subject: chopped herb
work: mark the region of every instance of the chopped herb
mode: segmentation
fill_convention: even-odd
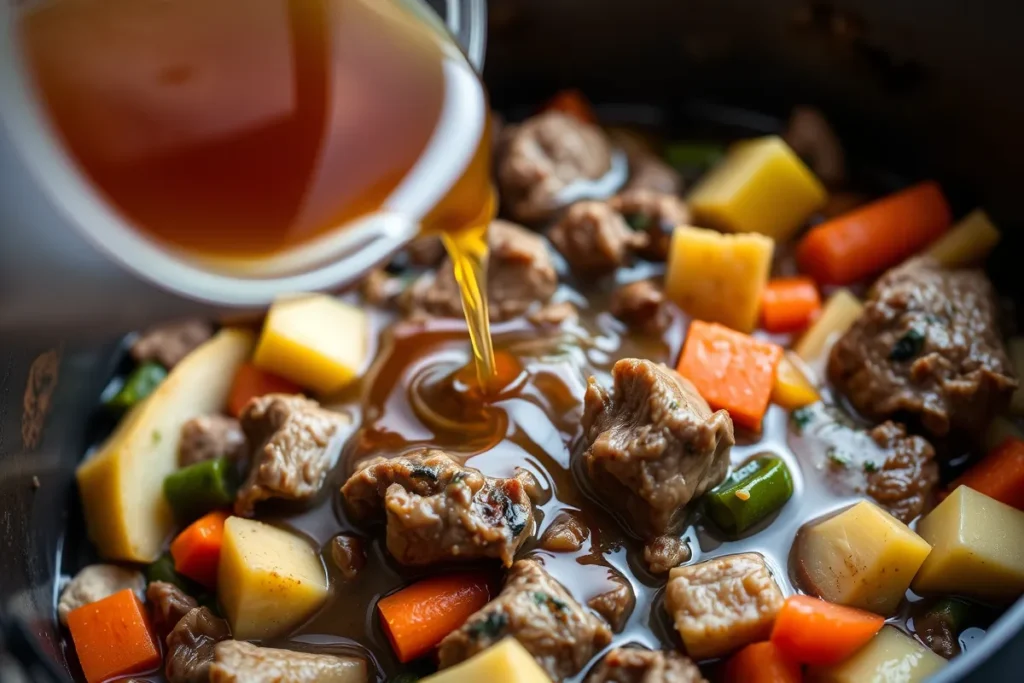
[[[422,479],[426,479],[433,482],[437,482],[438,476],[437,471],[429,467],[417,466],[410,469],[410,476],[413,478]]]
[[[677,410],[679,407],[678,401],[672,400],[669,405],[669,409],[673,411]]]
[[[636,212],[638,213],[631,213],[623,216],[627,224],[635,231],[645,231],[649,228],[651,221],[650,216],[644,213]]]
[[[791,415],[792,420],[799,430],[805,429],[813,420],[813,413],[809,407],[804,407],[793,411]]]
[[[464,471],[459,471],[452,476],[451,480],[450,480],[452,484],[456,484],[460,483],[466,479],[467,475]]]
[[[545,606],[551,611],[565,611],[568,609],[568,605],[563,601],[542,591],[534,591],[533,594],[534,601],[539,605]]]
[[[851,461],[849,455],[843,453],[834,447],[831,447],[826,450],[826,455],[831,462],[836,465],[844,468],[849,466]]]
[[[875,462],[871,461],[865,461],[863,464],[863,469],[865,473],[873,473],[878,471],[879,467]]]
[[[910,328],[894,345],[889,356],[889,360],[900,361],[908,360],[916,356],[920,352],[924,345],[925,337],[921,331],[915,328]]]
[[[154,430],[151,435],[152,445],[156,445],[160,443],[162,439],[162,435],[160,431]]]
[[[503,516],[508,526],[513,537],[517,537],[525,528],[528,520],[528,513],[522,506],[516,504],[502,491],[495,489],[494,496],[500,503]]]
[[[477,638],[483,637],[494,639],[500,636],[504,631],[508,624],[508,618],[506,614],[502,612],[492,612],[484,618],[469,625],[467,629],[470,635]]]

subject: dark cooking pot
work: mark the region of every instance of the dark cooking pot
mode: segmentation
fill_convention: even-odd
[[[597,102],[650,104],[651,124],[683,127],[711,117],[745,129],[772,129],[793,103],[813,103],[828,111],[855,158],[875,160],[879,167],[914,176],[929,175],[941,180],[957,202],[985,205],[1007,235],[990,268],[1000,290],[1021,302],[1024,280],[1015,274],[1015,257],[1022,253],[1024,213],[1019,186],[1024,166],[1024,46],[1018,36],[1024,21],[1024,2],[935,0],[925,3],[855,0],[831,3],[802,0],[492,0],[490,42],[486,74],[496,108],[510,110],[542,100],[559,87],[578,86]],[[117,342],[102,346],[83,344],[80,337],[50,338],[34,329],[0,330],[0,681],[57,680],[67,676],[55,624],[55,578],[61,574],[65,529],[80,529],[72,473],[91,435],[88,415],[117,358]],[[1023,599],[1006,612],[971,653],[954,660],[935,681],[1019,681],[1024,667],[1024,603]]]

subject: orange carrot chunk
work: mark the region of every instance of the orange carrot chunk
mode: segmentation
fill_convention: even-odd
[[[466,573],[433,577],[416,582],[379,600],[378,605],[382,625],[399,660],[405,664],[428,653],[448,634],[458,628],[472,615],[489,601],[491,594],[489,579],[486,575]]]
[[[228,414],[238,418],[245,406],[251,399],[273,393],[296,394],[302,391],[301,387],[287,379],[261,369],[250,363],[244,363],[237,370],[229,393],[228,404]]]
[[[224,524],[229,515],[227,512],[218,510],[201,517],[183,530],[171,543],[170,550],[177,572],[198,582],[209,589],[216,586],[219,562],[223,539]]]
[[[771,642],[788,657],[798,662],[811,665],[826,666],[836,664],[845,660],[870,641],[884,624],[884,617],[861,610],[835,604],[811,596],[795,595],[787,599],[778,614],[771,635]]]
[[[576,118],[586,123],[596,124],[598,119],[590,103],[583,93],[575,89],[568,89],[559,92],[547,102],[543,109],[545,111],[560,111]]]
[[[726,665],[724,683],[801,683],[802,677],[800,665],[789,658],[771,642],[766,641],[751,644],[743,648],[730,658]]]
[[[713,409],[726,409],[737,425],[759,431],[771,395],[776,369],[784,353],[778,345],[757,339],[718,324],[694,320],[690,325],[683,352],[677,367],[679,373],[690,380]]]
[[[948,230],[952,220],[950,208],[937,183],[929,181],[914,186],[824,223],[812,229],[800,242],[797,249],[797,260],[801,270],[810,275],[820,284],[849,284],[878,273],[897,264],[927,246]]]
[[[1019,510],[1024,510],[1024,440],[1012,437],[1008,437],[984,458],[975,464],[949,486],[949,491],[955,490],[958,486],[963,485],[1013,507]]]
[[[791,332],[803,329],[817,316],[821,309],[821,301],[817,286],[811,278],[805,277],[773,279],[767,285],[762,295],[762,319],[764,329],[770,332],[777,333]]]
[[[161,665],[161,652],[153,636],[144,607],[132,590],[126,589],[95,602],[85,605],[70,612],[68,616],[68,627],[87,683],[102,683],[116,677],[152,672]]]

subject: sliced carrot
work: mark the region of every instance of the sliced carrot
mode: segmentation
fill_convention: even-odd
[[[781,346],[757,339],[718,324],[695,321],[691,323],[677,370],[692,383],[713,409],[727,409],[736,425],[759,431],[771,396],[776,368],[783,354]]]
[[[575,89],[568,89],[559,92],[547,102],[543,108],[544,111],[557,110],[570,115],[586,123],[596,124],[598,119],[590,103],[583,93]]]
[[[786,656],[772,642],[766,641],[747,645],[730,658],[726,665],[724,683],[801,683],[802,677],[800,665]]]
[[[1020,510],[1024,510],[1024,440],[1012,437],[1008,437],[985,457],[970,468],[950,485],[949,490],[953,492],[958,486],[963,485]]]
[[[161,653],[152,632],[144,607],[132,590],[125,589],[96,602],[85,605],[70,612],[67,619],[69,629],[82,670],[88,683],[102,683],[113,678],[134,674],[144,674],[155,670],[161,665]]]
[[[791,332],[803,329],[817,316],[821,309],[821,301],[818,289],[814,281],[808,277],[794,277],[771,280],[767,285],[762,295],[762,316],[763,326],[767,331],[775,333]]]
[[[801,663],[824,666],[838,663],[846,659],[870,641],[884,624],[884,617],[861,610],[831,603],[809,596],[795,595],[788,598],[776,617],[771,636],[771,642],[788,657]]]
[[[170,550],[177,572],[198,582],[209,589],[216,586],[219,562],[223,539],[224,524],[229,515],[227,512],[218,510],[201,517],[183,530],[171,543]]]
[[[878,273],[897,264],[930,244],[949,229],[952,219],[950,207],[936,182],[924,182],[814,227],[802,240],[797,247],[797,261],[802,271],[809,274],[820,284],[849,284]]]
[[[487,575],[463,573],[433,577],[416,582],[379,600],[378,605],[382,625],[399,660],[404,663],[422,656],[430,651],[447,635],[459,627],[472,615],[489,601],[491,593],[490,583]]]
[[[229,393],[228,404],[228,414],[238,418],[245,406],[251,399],[273,393],[296,394],[302,391],[300,386],[289,380],[259,368],[251,363],[244,363],[237,370]]]

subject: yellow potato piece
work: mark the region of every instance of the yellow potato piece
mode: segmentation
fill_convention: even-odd
[[[101,556],[107,559],[150,563],[157,558],[174,525],[173,514],[163,495],[164,478],[177,469],[181,426],[192,417],[223,411],[236,370],[249,356],[255,339],[249,331],[224,329],[181,361],[151,395],[128,414],[97,452],[78,467],[76,474],[89,536]]]
[[[770,238],[757,234],[726,235],[715,231],[680,225],[673,233],[665,285],[666,296],[694,318],[710,322],[717,322],[739,331],[749,333],[756,325],[760,311],[761,297],[769,276],[775,242]]]
[[[827,193],[823,185],[780,137],[770,136],[733,145],[725,158],[700,181],[689,194],[688,202],[697,224],[731,232],[755,232],[783,241],[789,238],[817,211],[823,208],[827,201]]]
[[[919,534],[933,546],[933,550],[918,572],[912,585],[914,591],[923,594],[960,594],[995,602],[1009,602],[1024,594],[1024,513],[965,486],[960,486],[917,524]]]
[[[862,314],[864,309],[863,305],[856,296],[846,289],[838,289],[828,299],[819,316],[795,345],[794,352],[817,372],[823,370],[829,352],[832,346]]]
[[[803,364],[799,357],[788,350],[777,366],[771,401],[791,411],[817,402],[820,398],[818,393],[801,368]]]
[[[506,638],[461,663],[423,679],[422,683],[550,683],[551,680],[540,666],[519,642],[512,637]]]
[[[289,532],[257,521],[236,517],[230,517],[226,520],[218,574],[218,595],[232,630],[233,637],[242,640],[274,637],[290,630],[308,617],[325,602],[328,590],[327,577],[320,556],[306,540]]]
[[[363,311],[327,295],[297,295],[276,301],[268,313],[254,356],[254,362],[258,367],[291,380],[295,383],[319,393],[330,393],[341,389],[355,379],[363,366],[368,354],[369,336],[368,322]]]
[[[946,660],[921,644],[892,626],[884,626],[869,643],[844,662],[828,667],[810,667],[807,679],[810,683],[921,683],[946,665]]]
[[[871,502],[862,501],[832,517],[802,529],[797,540],[798,572],[809,590],[827,601],[871,611],[886,616],[895,612],[913,578],[931,550],[931,546],[901,522]]]
[[[928,248],[926,254],[933,257],[942,265],[948,268],[961,268],[979,265],[1002,238],[1000,233],[983,209],[976,209],[961,220],[950,230]]]

